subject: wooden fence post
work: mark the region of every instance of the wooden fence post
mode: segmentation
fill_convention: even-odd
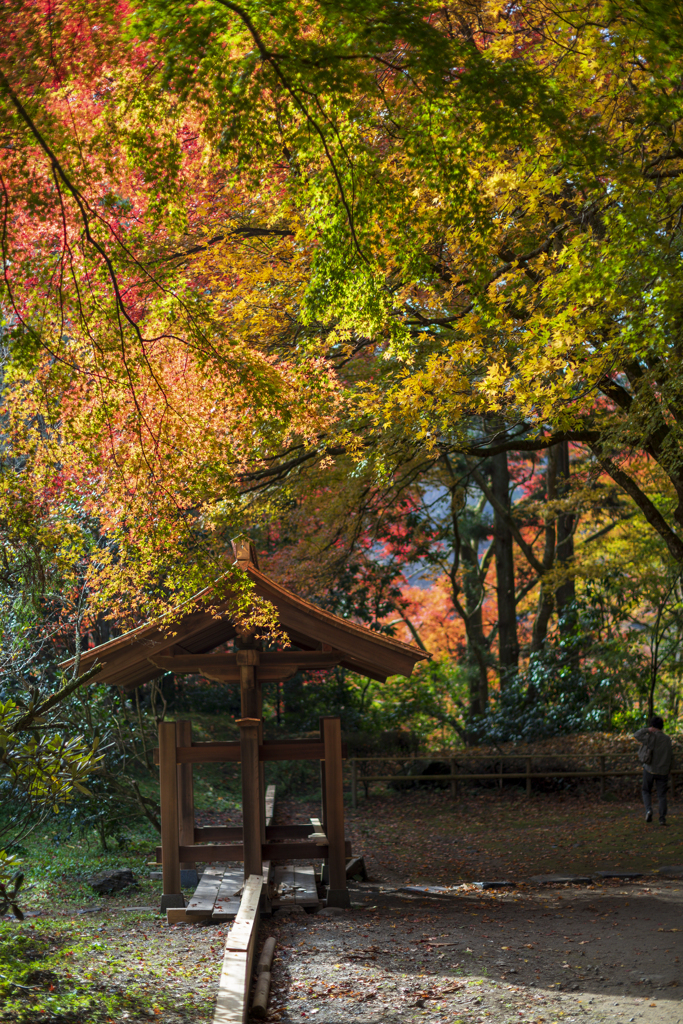
[[[158,727],[161,829],[163,894],[161,900],[160,912],[165,913],[168,908],[184,908],[185,904],[181,889],[179,850],[178,797],[176,754],[176,722],[160,722]]]
[[[354,756],[351,760],[351,794],[352,808],[357,810],[357,764],[356,759]]]
[[[531,769],[532,761],[531,757],[526,757],[526,794],[528,798],[532,796],[532,788]]]
[[[600,780],[600,795],[602,799],[605,794],[605,769],[606,771],[605,755],[600,755],[600,769],[601,773]]]
[[[344,825],[341,722],[339,717],[323,717],[321,721],[325,759],[325,769],[324,773],[326,818],[325,829],[328,840],[329,876],[329,886],[327,896],[327,906],[350,907],[350,899],[347,888]]]
[[[450,784],[451,796],[454,801],[457,797],[457,789],[458,785],[455,776],[456,772],[455,770],[456,766],[456,762],[454,758],[450,758],[450,768],[451,782]]]

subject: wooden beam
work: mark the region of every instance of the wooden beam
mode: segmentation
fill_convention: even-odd
[[[235,919],[226,939],[224,958],[212,1024],[246,1024],[252,972],[259,920],[259,903],[263,886],[263,876],[250,875],[245,881],[243,896]]]
[[[318,846],[315,842],[305,841],[282,842],[267,842],[262,845],[264,860],[315,859],[327,858],[329,846]],[[203,845],[195,844],[188,846],[179,847],[179,856],[185,861],[210,863],[228,861],[244,861],[243,845],[239,843],[233,844],[217,844]],[[344,848],[345,859],[352,856],[352,843],[345,839]],[[162,847],[156,847],[157,861],[163,863]]]
[[[176,754],[176,725],[172,722],[161,722],[158,726],[161,827],[163,894],[161,900],[161,912],[163,913],[169,908],[184,908],[185,904],[181,889],[180,874],[177,777]]]
[[[341,722],[340,718],[335,716],[321,718],[321,728],[325,749],[325,830],[329,844],[328,851],[329,875],[328,905],[344,907],[350,906],[350,900],[347,888],[344,828]]]
[[[345,657],[341,652],[301,651],[278,651],[274,652],[257,652],[259,656],[259,678],[268,680],[286,677],[298,671],[320,670],[334,668]],[[227,679],[238,680],[240,664],[237,659],[237,653],[200,654],[154,654],[149,657],[151,664],[161,669],[179,674],[194,673],[225,675]]]
[[[193,843],[212,842],[228,842],[232,841],[241,842],[243,833],[242,826],[206,826],[194,828]],[[297,839],[303,840],[309,838],[311,831],[311,827],[305,824],[290,824],[286,825],[266,825],[266,840],[271,841]]]
[[[317,740],[288,740],[284,741],[267,741],[259,745],[259,760],[264,761],[301,760],[322,760],[324,756],[324,744]],[[177,749],[177,764],[240,762],[240,744],[236,742],[200,742],[184,747],[180,745]],[[158,747],[153,750],[154,763],[158,763]],[[342,748],[342,755],[346,758],[346,744]]]

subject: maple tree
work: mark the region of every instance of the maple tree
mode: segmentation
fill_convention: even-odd
[[[168,1],[35,4],[12,0],[13,29],[2,43],[3,308],[9,357],[3,397],[10,458],[2,466],[69,528],[76,549],[92,552],[85,573],[93,612],[106,608],[120,623],[165,610],[229,569],[229,533],[285,518],[311,484],[338,495],[317,519],[322,544],[337,531],[336,550],[394,495],[409,496],[396,512],[416,533],[401,557],[427,557],[428,532],[415,518],[415,495],[438,478],[454,503],[450,533],[469,517],[471,524],[444,543],[453,600],[465,630],[473,709],[485,708],[495,643],[502,682],[515,677],[522,653],[542,651],[553,613],[567,637],[574,627],[577,523],[595,519],[613,480],[626,497],[616,516],[639,514],[661,538],[675,564],[683,561],[679,420],[680,399],[678,266],[680,245],[679,12],[656,2],[554,4],[412,3],[193,3],[181,13]],[[542,493],[516,509],[514,462],[536,451],[546,474]],[[540,593],[530,637],[517,625],[526,587]],[[486,629],[482,603],[495,587],[495,622]],[[336,526],[356,495],[367,511]],[[377,574],[378,609],[393,578]],[[477,545],[494,535],[485,563]]]

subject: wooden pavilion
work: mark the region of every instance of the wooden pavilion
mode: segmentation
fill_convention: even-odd
[[[245,877],[261,874],[264,861],[324,857],[329,882],[327,905],[348,906],[343,804],[341,723],[339,717],[324,717],[320,723],[320,739],[268,742],[263,737],[261,683],[282,681],[301,671],[342,666],[381,682],[393,674],[410,675],[416,662],[430,657],[424,651],[326,612],[283,587],[259,570],[253,546],[247,540],[234,543],[236,562],[252,581],[256,595],[272,603],[293,647],[265,652],[257,635],[240,633],[230,617],[230,601],[210,606],[208,591],[192,603],[193,610],[164,625],[149,623],[82,654],[79,667],[85,671],[99,660],[103,667],[96,680],[130,690],[170,670],[176,674],[199,673],[212,680],[241,683],[240,741],[193,743],[191,721],[159,723],[159,753],[161,817],[162,910],[185,906],[181,888],[181,868],[191,868],[198,862],[243,861]],[[322,801],[321,828],[311,837],[311,824],[278,826],[266,823],[263,763],[269,760],[321,760]],[[195,827],[192,773],[193,763],[240,761],[242,768],[243,826]],[[210,653],[234,641],[234,652]]]

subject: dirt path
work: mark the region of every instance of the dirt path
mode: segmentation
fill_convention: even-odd
[[[531,798],[505,792],[454,802],[446,792],[379,793],[346,814],[355,854],[363,854],[373,883],[354,891],[355,909],[334,917],[297,914],[263,923],[263,935],[276,934],[280,946],[272,1020],[297,1022],[311,1020],[324,1024],[427,1020],[446,1024],[583,1021],[608,1021],[674,1024],[683,1020],[683,907],[683,881],[656,879],[656,868],[683,862],[683,822],[671,806],[669,828],[645,824],[641,804],[604,802],[573,796]],[[546,887],[529,882],[533,875],[556,873],[591,874],[610,867],[645,872],[641,883]],[[442,897],[399,891],[406,884],[455,886],[489,879],[513,879],[518,889],[493,892],[468,885]],[[277,821],[300,820],[318,812],[314,806],[279,801]]]
[[[445,1024],[587,1022],[646,1022],[650,1024],[676,1024],[683,1019],[683,922],[683,885],[677,881],[624,886],[529,888],[495,893],[469,887],[445,896],[424,896],[372,885],[358,887],[353,891],[354,909],[336,914],[275,916],[263,924],[262,935],[275,934],[278,944],[270,1019],[285,1022],[315,1021],[319,1024],[349,1024],[353,1022],[430,1021]]]

